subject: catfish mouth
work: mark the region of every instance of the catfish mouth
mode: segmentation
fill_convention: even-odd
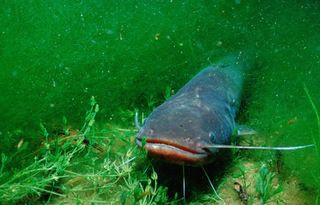
[[[195,150],[177,143],[169,140],[163,139],[154,139],[147,138],[146,143],[143,148],[147,150],[149,155],[163,160],[169,162],[176,164],[184,165],[197,166],[208,163],[207,158],[209,157],[209,153],[204,150],[201,152]],[[136,142],[138,146],[142,147],[142,139],[138,138],[136,138]]]

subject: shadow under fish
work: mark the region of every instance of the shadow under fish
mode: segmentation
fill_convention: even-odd
[[[175,198],[176,194],[179,196],[183,196],[183,201],[197,200],[199,197],[198,193],[206,193],[212,189],[211,182],[215,188],[217,184],[218,186],[225,176],[226,172],[231,165],[232,159],[232,153],[228,150],[223,150],[217,153],[215,157],[220,160],[213,160],[212,163],[206,164],[200,167],[185,166],[176,164],[169,164],[162,160],[151,159],[152,168],[158,175],[158,184],[164,187],[168,187],[168,195],[171,200]],[[203,170],[204,168],[210,176],[210,183],[208,183],[208,179],[204,173]],[[149,174],[153,171],[149,170]]]

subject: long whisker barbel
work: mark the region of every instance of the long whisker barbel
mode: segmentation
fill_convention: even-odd
[[[303,149],[316,146],[314,144],[302,145],[298,146],[280,147],[274,147],[266,146],[268,147],[251,146],[247,146],[229,145],[223,145],[213,144],[215,145],[211,145],[203,147],[204,148],[210,149],[211,148],[215,148],[220,149],[218,148],[225,149],[246,149],[263,150],[282,150],[287,151],[294,150]]]
[[[186,194],[185,189],[186,191],[185,175],[185,165],[182,165],[183,177],[183,203],[186,204]]]
[[[213,185],[210,178],[205,169],[202,165],[201,167],[206,177],[207,178],[211,188],[212,188],[213,191],[216,197],[223,202],[224,205],[226,205],[225,201],[220,197]]]

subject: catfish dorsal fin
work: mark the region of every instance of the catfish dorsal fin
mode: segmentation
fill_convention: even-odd
[[[232,145],[223,145],[213,144],[215,145],[210,145],[203,148],[205,148],[209,150],[212,149],[245,149],[262,150],[280,150],[287,151],[294,150],[303,149],[311,147],[314,147],[314,144],[303,145],[297,146],[279,147],[268,147],[250,146]]]

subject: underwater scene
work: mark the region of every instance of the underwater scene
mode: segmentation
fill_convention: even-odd
[[[225,204],[230,205],[243,204],[320,205],[320,2],[315,0],[199,0],[131,1],[113,0],[37,1],[1,0],[0,9],[0,204],[144,204]]]

